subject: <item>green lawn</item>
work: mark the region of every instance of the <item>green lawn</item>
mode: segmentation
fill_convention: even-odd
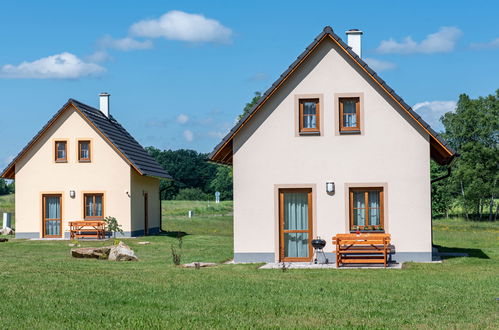
[[[3,212],[12,213],[12,227],[15,228],[15,208],[14,206],[15,198],[13,194],[11,195],[6,195],[0,196],[0,222],[3,227]]]
[[[205,328],[216,327],[231,328],[268,327],[300,328],[323,327],[352,328],[496,328],[499,323],[499,227],[497,223],[467,223],[461,220],[439,220],[435,222],[434,242],[444,247],[473,254],[471,258],[451,258],[440,264],[409,264],[401,270],[257,270],[257,265],[222,265],[215,268],[184,269],[173,266],[170,250],[172,244],[177,245],[177,232],[184,232],[181,262],[204,261],[224,262],[232,256],[232,220],[230,203],[208,207],[206,202],[169,202],[164,204],[164,229],[169,232],[165,235],[146,238],[152,244],[143,246],[136,244],[143,239],[126,240],[140,258],[138,263],[114,263],[105,261],[71,259],[67,242],[11,240],[0,244],[0,325],[4,328]],[[197,208],[198,216],[188,220],[186,210]],[[83,246],[94,246],[102,244],[84,242]]]

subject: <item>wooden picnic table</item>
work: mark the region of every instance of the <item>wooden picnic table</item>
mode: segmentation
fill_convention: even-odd
[[[79,238],[84,237],[94,237],[100,239],[105,239],[106,231],[106,223],[101,220],[83,220],[79,221],[69,221],[70,231],[70,235],[71,239]]]
[[[333,238],[333,242],[336,246],[336,266],[339,267],[345,264],[353,264],[382,263],[386,267],[389,254],[393,251],[393,247],[390,243],[391,238],[390,234],[382,233],[351,233],[347,234],[338,234]]]

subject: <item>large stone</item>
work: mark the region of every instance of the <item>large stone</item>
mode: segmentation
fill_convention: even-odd
[[[101,247],[97,248],[83,248],[71,249],[71,255],[76,258],[91,258],[104,259],[108,259],[108,257],[112,247]]]
[[[115,261],[137,261],[138,259],[135,254],[133,250],[131,248],[121,241],[120,241],[118,245],[112,246],[109,255],[108,260]]]
[[[183,268],[196,268],[209,267],[213,267],[218,265],[215,263],[196,262],[195,262],[191,263],[182,265]]]
[[[15,233],[15,232],[12,228],[6,227],[7,228],[3,228],[0,232],[1,235],[14,235]]]

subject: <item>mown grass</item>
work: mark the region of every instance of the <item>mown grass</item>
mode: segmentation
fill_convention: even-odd
[[[3,212],[12,213],[12,227],[15,228],[15,197],[15,194],[5,195],[0,196],[0,221],[3,227]]]
[[[221,265],[214,268],[184,269],[172,265],[170,246],[178,244],[177,233],[183,232],[182,262],[203,261],[222,262],[232,257],[232,218],[223,212],[196,216],[192,219],[166,214],[163,224],[167,234],[151,237],[126,240],[141,259],[135,263],[117,263],[95,260],[71,259],[67,242],[13,240],[0,244],[0,323],[3,328],[218,328],[309,328],[316,327],[341,328],[497,328],[499,312],[499,263],[498,224],[468,223],[461,220],[439,220],[435,222],[435,243],[452,250],[474,249],[471,258],[451,258],[440,264],[409,264],[401,270],[258,270],[256,265]],[[169,211],[184,214],[185,209],[197,205],[186,202],[170,202],[163,205]],[[98,246],[106,243],[83,242],[83,246]],[[143,246],[136,243],[146,239],[152,244]]]

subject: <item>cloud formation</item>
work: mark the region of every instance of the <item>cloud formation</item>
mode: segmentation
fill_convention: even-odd
[[[140,50],[145,49],[149,49],[153,48],[153,44],[151,40],[139,41],[129,37],[127,37],[120,39],[115,39],[108,35],[101,38],[98,42],[99,46],[104,49],[114,49],[123,51]]]
[[[189,121],[189,117],[187,115],[183,114],[179,114],[176,119],[178,123],[183,124],[187,123]]]
[[[183,134],[184,138],[186,141],[191,142],[194,140],[194,135],[192,131],[190,130],[184,130]]]
[[[192,14],[180,11],[174,10],[168,12],[157,19],[151,19],[139,21],[130,27],[130,33],[135,36],[150,38],[157,38],[162,37],[166,39],[190,42],[207,42],[226,43],[230,42],[233,34],[232,30],[224,26],[216,20],[207,18],[199,14]]]
[[[365,58],[364,61],[374,70],[378,72],[380,72],[394,69],[397,67],[396,64],[388,61],[384,61],[372,58]]]
[[[422,117],[431,127],[437,131],[443,131],[444,127],[440,121],[440,118],[446,113],[455,111],[457,105],[456,101],[426,101],[415,104],[412,108]]]
[[[8,64],[0,67],[0,78],[53,79],[77,79],[82,77],[98,75],[106,71],[106,69],[96,63],[86,62],[82,60],[73,54],[66,52],[46,57],[30,62],[23,62],[18,65],[14,65]]]
[[[472,43],[470,44],[470,48],[478,50],[485,49],[494,49],[499,48],[499,38],[497,38],[490,41],[491,42],[483,43]]]
[[[391,53],[406,54],[420,53],[424,54],[441,53],[450,52],[454,50],[457,40],[461,37],[462,33],[460,29],[456,27],[441,27],[438,32],[427,35],[425,39],[420,42],[416,42],[409,36],[405,37],[402,42],[398,42],[391,38],[388,40],[381,41],[381,42],[377,49],[377,52],[385,54]]]

